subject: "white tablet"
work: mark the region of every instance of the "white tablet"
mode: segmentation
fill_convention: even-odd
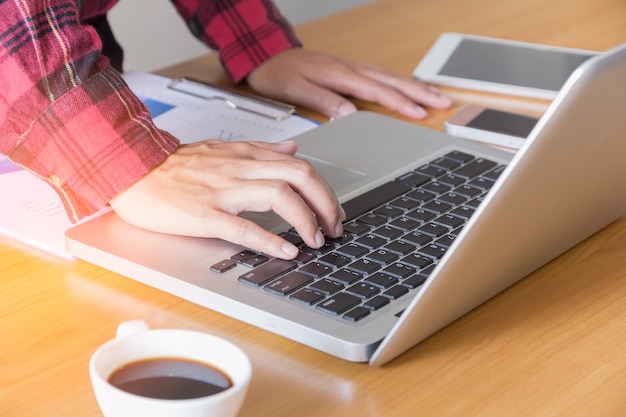
[[[553,99],[571,73],[584,61],[598,52],[544,45],[455,33],[443,33],[433,45],[412,73],[415,77],[429,83],[506,94],[547,99]]]

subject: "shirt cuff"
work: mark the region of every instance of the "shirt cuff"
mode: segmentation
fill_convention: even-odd
[[[179,145],[178,140],[168,133],[156,128],[147,109],[126,84],[117,71],[110,69],[95,74],[79,86],[70,91],[46,108],[25,132],[19,132],[21,139],[18,145],[7,154],[9,158],[49,183],[59,195],[70,219],[74,222],[99,210],[118,194],[166,159]]]

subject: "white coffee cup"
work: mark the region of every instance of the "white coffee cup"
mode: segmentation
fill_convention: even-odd
[[[247,356],[240,348],[225,340],[203,332],[174,329],[150,329],[144,321],[138,320],[121,323],[117,330],[116,338],[105,343],[96,350],[90,360],[90,375],[95,395],[104,417],[134,417],[138,416],[167,417],[233,417],[237,415],[244,399],[251,378],[252,370],[251,364]],[[116,387],[108,381],[111,375],[121,367],[137,361],[157,358],[172,358],[198,362],[208,365],[220,371],[230,379],[232,386],[221,392],[211,395],[190,399],[159,399],[133,394]]]

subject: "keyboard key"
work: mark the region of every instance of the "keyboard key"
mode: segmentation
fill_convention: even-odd
[[[363,236],[356,240],[355,243],[366,247],[370,249],[373,249],[381,246],[388,241],[382,237],[371,234]]]
[[[363,234],[369,231],[370,227],[365,224],[361,223],[353,222],[343,224],[344,232],[354,235],[358,236]]]
[[[472,198],[477,196],[483,193],[481,189],[469,186],[470,185],[462,185],[464,186],[457,187],[454,191],[460,194],[467,196],[468,198]]]
[[[222,261],[215,264],[210,267],[211,271],[219,273],[223,273],[235,267],[237,264],[235,261],[231,260],[222,260]]]
[[[401,241],[395,241],[390,243],[386,245],[383,249],[396,253],[400,255],[404,255],[408,254],[416,249],[416,246],[407,242],[399,240]]]
[[[373,189],[344,203],[342,206],[346,214],[348,221],[358,217],[363,214],[372,210],[408,192],[411,188],[397,181],[391,181]]]
[[[239,281],[256,286],[260,286],[281,275],[286,272],[290,271],[296,267],[296,263],[290,261],[279,259],[273,259],[273,260],[239,277]]]
[[[414,275],[401,282],[401,285],[405,286],[410,289],[415,289],[423,285],[426,280],[426,278],[418,275]]]
[[[398,216],[403,213],[403,210],[399,208],[390,205],[386,205],[373,211],[376,214],[382,216],[386,218],[394,218]]]
[[[358,260],[349,265],[348,268],[357,272],[365,274],[370,274],[374,272],[379,269],[380,269],[381,265],[373,261],[366,259],[358,259]]]
[[[391,288],[383,293],[383,295],[390,298],[390,299],[395,300],[408,293],[409,289],[405,286],[399,285],[396,286]]]
[[[446,249],[450,247],[455,239],[457,235],[458,234],[451,234],[453,233],[443,236],[435,241],[434,244],[446,248]]]
[[[351,258],[357,258],[369,252],[367,248],[363,246],[359,245],[355,243],[350,243],[337,249],[338,252]]]
[[[393,262],[398,259],[399,255],[396,253],[383,249],[379,249],[367,255],[367,259],[369,259],[381,264],[385,265]]]
[[[468,185],[485,191],[491,189],[491,188],[495,182],[494,180],[484,177],[479,177],[469,182]]]
[[[411,187],[416,188],[425,184],[431,180],[431,177],[416,172],[412,172],[402,176],[397,179],[398,181]]]
[[[386,240],[386,241],[394,239],[398,237],[403,234],[403,231],[399,229],[392,227],[388,225],[385,225],[373,231],[373,235],[379,236]]]
[[[378,226],[386,222],[386,218],[382,216],[374,214],[375,213],[369,213],[358,218],[356,222],[367,224],[365,225],[374,226]]]
[[[408,210],[416,207],[419,206],[419,202],[413,199],[406,197],[401,197],[392,201],[390,204],[401,209]]]
[[[380,288],[385,289],[397,284],[399,280],[397,277],[381,272],[378,272],[367,278],[365,282],[373,285]]]
[[[479,196],[467,202],[465,205],[474,209],[478,208],[478,207],[482,202],[484,198],[482,197],[484,196]]]
[[[416,269],[422,269],[433,263],[433,259],[422,255],[417,253],[414,253],[402,258],[400,262],[408,265]]]
[[[322,264],[318,262],[314,262],[305,265],[300,268],[299,271],[305,273],[314,277],[319,278],[324,276],[332,272],[332,268],[330,266]]]
[[[402,240],[417,246],[421,246],[431,242],[433,238],[431,236],[419,231],[415,231],[403,236]]]
[[[405,232],[406,232],[413,229],[419,225],[420,224],[417,220],[406,217],[401,217],[397,219],[396,219],[389,223],[390,226],[397,228]]]
[[[447,248],[440,246],[435,245],[433,244],[432,244],[424,246],[417,252],[425,256],[433,258],[438,260],[442,258],[445,253],[447,249]]]
[[[426,190],[428,190],[436,194],[443,194],[451,190],[453,188],[445,184],[438,182],[432,182],[423,187]]]
[[[463,218],[459,217],[449,214],[444,214],[433,221],[435,222],[450,228],[455,228],[460,226],[466,222]]]
[[[417,173],[422,174],[427,176],[433,178],[439,177],[445,174],[447,170],[439,166],[434,165],[436,164],[430,163],[432,164],[425,165],[414,171]]]
[[[364,302],[363,307],[373,311],[379,310],[381,308],[390,303],[390,299],[388,297],[380,296],[376,296],[371,299]]]
[[[449,213],[468,220],[475,211],[475,209],[468,206],[462,206],[456,208]]]
[[[497,166],[496,162],[482,158],[478,158],[462,167],[461,167],[454,171],[453,170],[454,174],[466,178],[474,178],[483,173]]]
[[[307,250],[314,253],[318,255],[322,255],[331,251],[335,249],[335,245],[331,242],[327,240],[321,247],[317,248],[311,248],[307,246],[306,245],[306,250]]]
[[[303,241],[301,237],[294,231],[292,232],[284,232],[279,234],[279,237],[280,236],[291,243],[296,246],[299,246],[303,244]]]
[[[355,308],[344,314],[343,318],[351,322],[356,322],[366,317],[370,314],[370,310],[366,309],[365,307],[359,306]]]
[[[455,206],[457,206],[461,204],[467,200],[467,197],[457,193],[451,192],[439,197],[439,200]]]
[[[423,223],[428,221],[436,217],[436,214],[430,211],[426,211],[426,210],[420,208],[412,211],[406,214],[406,217],[420,222]]]
[[[452,158],[441,157],[431,162],[431,164],[442,168],[448,171],[458,168],[462,163],[461,161],[450,159]]]
[[[335,247],[342,245],[351,241],[353,238],[352,234],[348,233],[344,233],[343,235],[337,238],[332,238],[326,237],[326,241],[330,243],[331,244],[335,245]]]
[[[474,156],[460,151],[455,150],[448,153],[443,157],[451,159],[458,161],[462,163],[466,163],[474,159]]]
[[[448,174],[438,179],[438,181],[449,186],[454,187],[458,186],[466,182],[466,179],[462,177],[452,174]]]
[[[296,271],[287,274],[277,279],[266,286],[265,287],[266,290],[275,294],[279,295],[284,296],[291,293],[296,290],[312,282],[313,282],[313,278],[309,276]]]
[[[360,281],[363,277],[363,275],[356,272],[345,269],[341,269],[334,272],[329,276],[329,278],[337,281],[345,285],[349,285],[353,284],[358,281]]]
[[[405,196],[411,199],[423,203],[429,201],[435,198],[436,194],[432,192],[423,189],[419,189],[411,192]]]
[[[252,267],[250,268],[256,267],[268,261],[269,259],[267,256],[258,254],[258,255],[253,256],[245,259],[240,262],[245,266],[250,267]]]
[[[419,228],[417,231],[428,235],[434,237],[438,237],[442,236],[448,232],[449,228],[446,227],[438,224],[432,223],[427,223]]]
[[[365,283],[357,283],[348,288],[347,292],[361,299],[365,299],[370,298],[379,293],[379,288],[373,285]]]
[[[308,262],[315,258],[317,256],[316,254],[305,247],[306,248],[300,248],[299,252],[297,256],[294,260],[296,262],[300,264],[303,264]]]
[[[308,287],[314,290],[328,295],[332,294],[344,288],[344,286],[338,282],[328,279],[324,279],[316,281]]]
[[[257,255],[257,253],[251,250],[246,249],[230,257],[230,260],[234,261],[238,263],[242,263],[245,259],[251,258]]]
[[[433,264],[419,271],[419,276],[426,278],[428,278],[437,265],[435,264]]]
[[[324,294],[320,292],[312,290],[308,288],[303,289],[298,291],[289,298],[295,302],[309,306],[313,305],[325,298]]]
[[[401,263],[396,263],[389,266],[384,269],[383,272],[401,278],[405,278],[411,275],[416,272],[415,268]]]
[[[490,171],[485,173],[483,176],[494,181],[497,180],[506,167],[505,165],[501,165]]]
[[[323,263],[328,264],[336,268],[343,266],[347,264],[351,261],[351,258],[340,254],[336,252],[332,252],[325,255],[318,260]]]
[[[433,200],[423,205],[422,208],[425,210],[438,214],[444,213],[452,208],[452,204],[446,202],[441,200]]]
[[[360,299],[353,295],[346,293],[339,293],[325,300],[316,306],[316,308],[327,313],[334,315],[339,315],[345,312],[356,305],[360,304]]]

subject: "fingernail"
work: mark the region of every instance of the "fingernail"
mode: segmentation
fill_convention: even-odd
[[[450,106],[454,103],[453,102],[450,98],[445,95],[439,90],[436,88],[432,86],[428,86],[428,89],[433,93],[437,95],[442,105]]]
[[[338,237],[342,235],[343,233],[343,226],[341,221],[339,221],[335,227],[334,231],[335,235],[335,237]]]
[[[353,103],[349,102],[344,102],[336,108],[332,116],[333,119],[335,119],[343,117],[356,111],[356,108]]]
[[[297,256],[298,254],[298,249],[297,247],[290,243],[284,243],[281,248],[282,252],[289,258],[293,258]]]
[[[347,217],[346,213],[343,207],[341,206],[339,207],[340,211],[340,221],[345,221]]]
[[[319,230],[318,230],[315,235],[314,237],[316,244],[317,242],[318,247],[320,247],[324,245],[325,241],[324,237],[321,231]]]
[[[422,107],[418,106],[409,106],[405,107],[407,115],[417,119],[421,119],[425,118],[429,115],[428,114]]]

